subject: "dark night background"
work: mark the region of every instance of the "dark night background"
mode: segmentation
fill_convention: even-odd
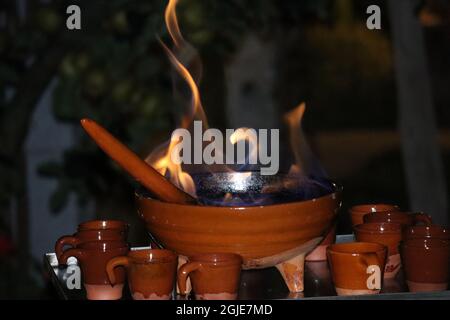
[[[283,114],[305,100],[307,109],[302,124],[311,147],[330,177],[344,186],[344,200],[337,233],[351,233],[347,208],[356,203],[381,202],[397,204],[404,209],[430,213],[438,224],[447,224],[449,215],[450,149],[450,0],[409,1],[321,0],[223,0],[180,0],[177,12],[182,35],[198,50],[203,62],[203,75],[200,88],[204,107],[211,126],[220,129],[245,126],[279,127]],[[148,239],[135,211],[133,195],[135,184],[90,141],[78,124],[79,118],[88,117],[97,120],[144,158],[158,144],[168,139],[179,118],[180,97],[174,96],[172,86],[173,70],[156,37],[170,44],[164,21],[165,0],[139,1],[114,0],[70,1],[4,0],[0,5],[0,298],[50,298],[55,297],[42,271],[42,255],[53,251],[53,243],[60,235],[73,233],[81,221],[99,217],[125,219],[132,224],[130,241],[134,245],[145,245]],[[66,9],[69,4],[79,4],[82,14],[82,31],[70,31],[65,28]],[[366,9],[371,3],[381,6],[382,30],[368,30]]]

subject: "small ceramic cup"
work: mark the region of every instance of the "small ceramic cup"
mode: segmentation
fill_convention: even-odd
[[[110,282],[114,285],[116,281],[115,267],[124,266],[127,270],[128,285],[132,296],[134,300],[170,300],[173,292],[175,281],[177,265],[177,255],[171,251],[159,249],[145,249],[130,251],[127,256],[121,256],[111,259],[107,264],[106,269]]]
[[[354,228],[356,240],[360,242],[367,242],[378,243],[384,245],[388,248],[388,256],[384,272],[384,278],[387,279],[395,278],[401,267],[401,260],[399,250],[399,245],[402,239],[402,225],[397,223],[367,223],[355,226]]]
[[[384,204],[380,203],[381,204],[367,204],[357,205],[350,208],[350,211],[349,209],[352,225],[353,227],[357,225],[365,223],[363,221],[363,219],[364,215],[375,212],[386,211],[398,211],[399,207],[395,205],[388,204]]]
[[[429,238],[423,239],[417,238],[404,241],[401,246],[401,252],[405,276],[409,291],[414,292],[443,291],[448,288],[449,274],[450,248],[448,240]]]
[[[352,295],[376,294],[380,292],[381,288],[387,253],[387,248],[383,245],[375,243],[361,242],[354,242],[350,243],[343,243],[330,245],[327,249],[328,260],[330,267],[332,277],[336,292],[339,296]]]
[[[336,236],[336,225],[334,224],[328,232],[324,238],[315,249],[311,251],[307,256],[306,254],[305,260],[310,262],[315,261],[326,261],[327,259],[326,251],[327,247],[335,242]]]
[[[188,277],[190,277],[196,299],[201,300],[231,300],[236,299],[239,286],[242,261],[242,256],[231,253],[212,253],[210,254],[200,254],[189,257],[189,261],[178,269],[178,284],[181,294],[186,294],[186,282]]]
[[[65,247],[76,247],[80,244],[85,242],[98,241],[121,241],[125,245],[127,244],[126,239],[126,234],[122,231],[114,229],[108,229],[104,230],[83,230],[79,231],[71,236],[68,235],[60,237],[55,244],[55,252],[59,261]]]
[[[116,300],[122,298],[122,291],[125,279],[125,268],[117,268],[115,271],[115,285],[111,285],[106,270],[106,263],[114,257],[127,255],[129,249],[128,245],[124,245],[122,241],[93,241],[79,244],[76,248],[72,248],[67,250],[62,253],[60,261],[61,264],[66,264],[69,257],[76,257],[81,267],[83,282],[87,295],[87,299],[92,300]]]
[[[432,220],[430,216],[424,213],[414,213],[398,211],[387,211],[383,212],[379,212],[373,213],[368,214],[363,217],[364,223],[378,223],[382,222],[389,223],[398,223],[404,226],[409,226],[421,223],[428,225],[432,224]]]
[[[443,226],[435,225],[419,225],[417,226],[409,226],[403,230],[403,240],[406,240],[419,238],[433,238],[445,240],[450,240],[450,233],[448,228]]]

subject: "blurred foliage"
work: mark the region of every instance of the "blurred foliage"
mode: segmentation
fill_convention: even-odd
[[[95,118],[121,140],[143,156],[149,153],[152,147],[168,138],[174,126],[174,109],[179,101],[173,99],[171,67],[157,40],[157,36],[167,43],[171,44],[164,22],[164,11],[167,1],[134,1],[112,0],[103,2],[102,9],[104,18],[97,21],[97,27],[82,32],[82,48],[68,52],[60,63],[59,71],[60,79],[54,92],[53,112],[59,120],[76,124],[83,117]],[[180,1],[177,12],[183,34],[201,53],[216,57],[220,61],[226,60],[238,47],[246,32],[253,29],[262,36],[285,23],[297,23],[306,15],[325,17],[329,1],[285,1],[281,4],[274,1],[197,1]],[[96,198],[117,198],[129,193],[132,187],[129,180],[89,139],[84,133],[80,132],[77,144],[70,150],[66,151],[62,162],[43,163],[39,170],[42,175],[58,179],[58,185],[50,200],[51,211],[58,212],[66,205],[71,193],[76,193],[79,206],[84,206],[92,195]],[[50,42],[63,20],[57,9],[49,6],[37,9],[33,22],[39,26],[37,34],[28,35],[29,39],[23,43],[28,45],[33,41],[33,46],[45,46],[45,40]],[[111,194],[115,189],[118,194]],[[7,79],[14,78],[8,74]]]
[[[6,87],[16,87],[31,60],[38,59],[52,45],[66,46],[68,50],[59,63],[59,80],[54,91],[53,113],[59,120],[73,124],[77,130],[77,142],[71,149],[66,151],[62,161],[43,163],[39,170],[42,175],[58,180],[58,185],[50,201],[51,211],[58,212],[66,205],[70,194],[75,193],[79,205],[83,206],[92,198],[122,199],[134,188],[126,175],[96,147],[78,126],[78,121],[84,117],[94,118],[143,157],[155,146],[168,138],[180,115],[176,108],[181,103],[174,98],[172,86],[174,75],[170,65],[156,37],[171,45],[164,22],[164,11],[167,1],[98,0],[94,3],[101,7],[91,26],[82,21],[83,31],[60,33],[64,29],[66,1],[54,1],[44,6],[34,3],[33,13],[23,27],[12,14],[6,30],[0,30],[0,115],[7,101]],[[202,0],[179,1],[177,12],[182,33],[209,63],[226,63],[239,48],[247,33],[252,32],[269,41],[276,41],[279,45],[279,77],[276,90],[280,106],[289,108],[305,98],[315,106],[336,106],[325,110],[332,113],[329,120],[340,125],[337,115],[341,106],[354,105],[371,95],[374,107],[387,101],[377,99],[374,93],[381,88],[375,84],[380,82],[391,85],[387,79],[391,66],[387,41],[384,35],[362,31],[361,25],[352,22],[336,27],[339,17],[352,17],[351,8],[355,1],[345,0],[284,0],[230,0],[224,1]],[[306,114],[320,119],[314,122],[318,127],[331,125],[322,115],[325,109],[318,107]],[[94,2],[78,2],[84,18]],[[5,8],[13,13],[15,7],[9,3]],[[205,105],[206,109],[214,113],[214,106]],[[9,184],[1,183],[6,193]],[[351,89],[352,95],[341,95]],[[222,101],[227,97],[214,96]],[[7,173],[7,166],[0,166]]]
[[[15,257],[0,257],[0,299],[42,299],[49,298],[48,293],[43,290],[43,284],[40,263],[34,262],[31,259],[28,268],[31,270],[29,270],[21,264],[20,260]]]
[[[395,80],[393,76],[393,64],[389,40],[383,33],[369,31],[361,23],[353,23],[348,25],[338,25],[333,27],[317,24],[305,29],[301,34],[289,38],[285,41],[283,58],[279,63],[279,74],[280,80],[276,82],[276,91],[282,106],[292,107],[300,101],[307,100],[308,111],[305,115],[305,130],[331,130],[368,127],[387,128],[393,128],[396,124],[396,108],[392,108],[395,104]],[[283,79],[293,79],[290,83],[298,89],[293,91],[291,87],[285,88]],[[303,61],[308,61],[307,66]]]

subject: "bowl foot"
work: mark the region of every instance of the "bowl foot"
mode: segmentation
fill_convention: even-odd
[[[305,255],[306,254],[302,253],[286,261],[276,265],[276,267],[281,274],[290,292],[303,292],[304,288],[304,267]]]

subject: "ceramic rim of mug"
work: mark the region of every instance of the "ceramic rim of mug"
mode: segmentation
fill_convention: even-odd
[[[136,250],[132,250],[128,253],[127,257],[130,259],[132,263],[141,264],[151,264],[170,263],[175,262],[178,256],[172,251],[165,249],[138,249]]]
[[[415,238],[413,239],[409,239],[402,241],[401,245],[404,247],[422,248],[431,249],[438,249],[448,247],[450,246],[450,241],[448,240],[441,239],[435,238]]]
[[[382,203],[375,203],[371,204],[363,204],[352,206],[349,210],[350,212],[365,213],[381,212],[398,211],[400,210],[399,206],[390,204]],[[378,206],[381,210],[377,209]]]
[[[328,246],[327,251],[333,254],[353,255],[357,255],[369,253],[377,253],[382,252],[387,253],[387,246],[378,243],[366,242],[348,242],[346,243],[341,243],[335,244]]]
[[[409,226],[403,229],[403,237],[408,240],[410,239],[433,238],[445,240],[450,240],[450,237],[449,228],[444,226],[431,224],[433,225],[421,225]],[[420,230],[418,232],[428,233],[426,235],[420,234],[415,233],[414,230],[416,229]],[[436,232],[440,234],[438,235],[430,235],[430,230],[432,234],[434,232]],[[408,239],[406,238],[410,236],[414,237]]]
[[[100,251],[104,252],[108,250],[118,249],[125,248],[129,248],[129,244],[121,240],[101,240],[99,241],[88,241],[80,243],[77,247],[83,250],[94,251]]]
[[[362,233],[375,234],[401,234],[402,232],[402,224],[398,223],[390,222],[370,222],[368,223],[361,224],[354,226],[354,230]],[[373,226],[374,227],[378,226],[379,227],[384,227],[387,229],[378,229],[380,228],[368,229],[369,228]]]
[[[101,220],[92,220],[86,221],[78,225],[78,231],[97,230],[105,230],[114,229],[126,231],[128,230],[129,225],[125,222],[121,220],[103,220],[99,219]]]
[[[240,255],[233,253],[202,253],[204,254],[199,254],[193,255],[188,258],[189,262],[196,262],[205,263],[213,265],[219,265],[221,266],[238,264],[241,265],[243,261],[242,257]]]
[[[109,236],[117,236],[124,237],[125,234],[124,231],[123,231],[119,229],[82,229],[84,230],[79,230],[74,234],[72,235],[75,237],[79,236],[82,234],[96,235]]]
[[[406,216],[413,218],[415,214],[424,214],[426,213],[422,212],[402,211],[398,210],[393,210],[389,211],[385,211],[373,212],[366,214],[363,219],[367,219],[367,217],[371,215],[371,216],[380,217],[380,216],[389,218],[390,219],[394,218],[394,219],[398,217],[398,218]],[[398,223],[396,222],[388,222],[391,223]],[[368,222],[363,222],[366,223],[370,223]]]

